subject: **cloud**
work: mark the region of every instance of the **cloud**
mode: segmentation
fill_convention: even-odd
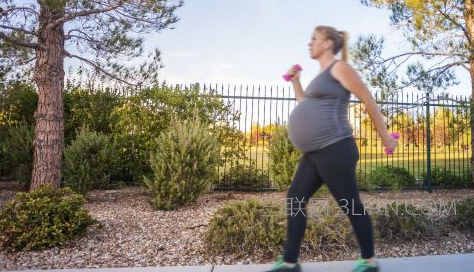
[[[210,63],[212,70],[216,69],[221,70],[228,70],[236,68],[236,67],[233,63],[229,62],[222,61],[219,61]]]
[[[265,19],[273,19],[277,17],[278,15],[278,10],[276,5],[275,4],[274,0],[258,0],[254,3],[256,3],[260,11]]]
[[[189,58],[200,58],[201,56],[201,55],[187,51],[174,51],[170,53],[169,54],[169,55],[174,57]]]

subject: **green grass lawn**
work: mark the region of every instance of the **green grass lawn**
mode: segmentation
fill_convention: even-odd
[[[398,149],[393,155],[386,155],[380,146],[376,148],[363,147],[359,148],[360,157],[359,161],[358,168],[365,172],[369,172],[377,167],[385,165],[391,165],[405,168],[415,176],[420,177],[426,170],[427,158],[426,160],[427,152],[422,147],[413,149],[413,148]],[[433,169],[436,166],[445,168],[451,170],[457,174],[466,171],[470,170],[470,162],[471,152],[454,150],[445,148],[445,150],[439,149],[431,149],[431,165]],[[247,159],[238,162],[248,164],[250,158],[255,161],[257,168],[267,171],[269,162],[267,146],[258,145],[260,146],[252,146],[247,153]],[[225,169],[227,169],[231,166],[226,164]],[[221,168],[222,173],[224,168]]]

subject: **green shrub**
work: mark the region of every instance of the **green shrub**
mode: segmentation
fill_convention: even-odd
[[[134,181],[141,181],[142,175],[148,175],[153,172],[149,164],[150,156],[150,151],[155,150],[156,147],[154,139],[158,137],[166,128],[170,123],[164,121],[164,114],[158,107],[145,105],[143,94],[139,93],[131,97],[128,97],[124,102],[113,109],[112,116],[113,122],[112,124],[114,131],[113,135],[119,156],[121,168],[120,171],[123,176],[127,176]]]
[[[172,118],[169,129],[161,134],[156,140],[156,149],[152,151],[150,162],[153,173],[153,178],[144,177],[145,184],[150,190],[154,198],[152,201],[153,206],[158,209],[171,210],[183,204],[192,203],[196,201],[200,196],[210,190],[213,183],[217,177],[217,167],[219,160],[219,151],[220,147],[217,138],[210,134],[207,123],[202,123],[200,117],[196,114],[192,120],[186,121],[178,121],[177,117]]]
[[[460,176],[461,182],[460,186],[463,187],[474,187],[472,173],[470,168],[462,170],[461,171]]]
[[[322,215],[315,218],[313,217],[308,220],[308,227],[305,236],[306,237],[304,245],[310,251],[323,256],[330,255],[335,252],[348,252],[352,249],[356,248],[356,242],[350,222],[344,213],[347,211],[342,209],[331,202],[329,202],[328,215]]]
[[[222,169],[229,165],[234,166],[243,164],[242,161],[247,162],[251,165],[256,165],[256,163],[251,157],[250,159],[248,155],[251,150],[252,146],[245,136],[245,133],[243,133],[237,128],[233,126],[230,122],[226,121],[225,125],[221,123],[218,127],[213,129],[218,136],[220,145],[221,145],[220,156],[219,168]]]
[[[34,117],[34,113],[37,107],[38,100],[38,96],[35,90],[34,85],[26,82],[16,82],[7,87],[5,94],[2,94],[2,108],[0,108],[0,127],[4,125],[13,125],[18,124],[21,122],[25,122],[30,125],[34,125],[35,122]]]
[[[4,144],[8,134],[8,131],[9,125],[0,125],[0,176],[9,175],[12,171],[8,162],[7,155],[4,151]]]
[[[254,254],[258,253],[265,254],[269,254],[279,249],[284,242],[285,238],[285,229],[279,225],[282,224],[282,217],[274,216],[263,216],[275,214],[275,212],[270,211],[257,201],[253,199],[247,199],[244,201],[233,204],[229,204],[218,209],[212,217],[205,235],[205,244],[207,253],[216,254],[232,254],[249,253]]]
[[[431,170],[431,185],[434,186],[447,186],[458,187],[462,186],[463,182],[463,180],[462,176],[458,175],[457,175],[452,171],[448,169],[446,169],[442,167],[436,167]],[[426,180],[428,175],[424,171],[423,176],[424,180]]]
[[[287,136],[287,128],[279,125],[269,142],[269,165],[270,175],[279,190],[284,190],[288,188],[292,181],[297,167],[298,162],[301,156],[301,152],[294,147]]]
[[[356,173],[356,177],[358,185],[361,190],[369,190],[371,189],[368,182],[367,177],[367,171],[359,168]]]
[[[474,198],[467,198],[455,203],[456,204],[456,214],[454,215],[450,215],[450,222],[457,227],[463,230],[474,230]]]
[[[205,235],[206,252],[213,254],[253,254],[274,255],[280,252],[286,240],[286,227],[288,215],[284,217],[283,203],[277,203],[273,201],[263,204],[256,200],[250,198],[240,202],[228,204],[218,209],[212,217]],[[302,242],[302,248],[317,254],[325,255],[329,253],[340,252],[356,244],[351,229],[350,223],[345,215],[338,215],[339,208],[333,205],[329,209],[328,215],[312,216],[303,211],[308,218],[308,222],[304,240]],[[270,209],[271,206],[280,206],[280,212]]]
[[[115,152],[117,161],[116,166],[117,168],[109,179],[114,183],[126,182],[131,184],[135,177],[142,174],[142,166],[147,163],[148,158],[143,158],[140,164],[136,158],[140,153],[140,149],[136,142],[139,135],[133,135],[129,131],[125,131],[117,124],[122,120],[128,121],[131,113],[127,111],[122,114],[117,114],[118,109],[122,109],[128,100],[133,98],[124,97],[117,92],[113,90],[100,91],[91,89],[86,89],[74,86],[69,88],[65,93],[64,98],[65,128],[65,142],[68,146],[76,137],[76,130],[80,130],[85,126],[89,130],[108,135],[112,135],[113,141],[116,148]],[[133,120],[136,125],[146,120],[144,119],[139,121],[140,117]],[[143,110],[143,117],[149,112]],[[152,134],[152,131],[144,131],[144,133]]]
[[[74,194],[69,188],[55,190],[50,186],[43,186],[36,190],[28,193],[22,192],[17,193],[13,200],[6,204],[3,211],[0,212],[0,241],[2,246],[20,250],[44,249],[64,244],[73,239],[85,235],[88,227],[93,224],[97,223],[83,207],[85,200],[81,195]]]
[[[172,116],[176,115],[179,120],[189,120],[194,114],[192,110],[196,109],[203,123],[214,124],[209,129],[216,135],[226,152],[219,157],[221,166],[226,161],[228,162],[242,157],[245,155],[238,142],[242,137],[241,132],[234,128],[232,124],[239,120],[238,116],[233,112],[232,106],[225,104],[218,95],[210,90],[206,90],[206,95],[202,95],[202,91],[198,84],[184,89],[171,87],[164,85],[143,89],[123,99],[122,103],[114,108],[111,114],[113,135],[121,161],[121,167],[120,172],[122,176],[129,177],[133,183],[141,183],[143,176],[150,176],[153,172],[149,163],[151,156],[150,152],[157,149],[155,140],[163,132],[169,128]]]
[[[20,124],[8,126],[5,138],[0,151],[0,157],[4,160],[3,165],[3,172],[7,174],[13,174],[14,179],[20,182],[21,186],[25,189],[29,188],[33,166],[33,156],[34,151],[33,147],[34,133],[34,126],[26,124],[26,121],[21,121]]]
[[[110,137],[101,133],[93,132],[89,131],[85,126],[82,130],[78,131],[76,139],[65,149],[64,154],[63,172],[64,184],[76,192],[84,195],[89,191],[95,189],[103,189],[110,186],[110,176],[115,172],[115,153],[113,144],[111,142]]]
[[[395,189],[400,189],[406,187],[413,186],[416,180],[413,175],[409,173],[406,169],[398,167],[390,166],[377,167],[377,168],[371,172],[367,174],[367,179],[368,183],[372,186],[383,187],[387,187]]]
[[[34,127],[34,112],[37,107],[38,96],[33,85],[27,82],[17,81],[4,87],[0,86],[3,90],[0,90],[0,175],[13,175],[13,178],[21,181],[22,185],[28,186],[29,182],[27,178],[32,175],[25,172],[29,167],[33,167],[29,164],[22,164],[29,159],[24,156],[20,164],[11,161],[11,158],[8,152],[4,154],[4,148],[5,142],[9,137],[11,139],[10,131],[12,127],[16,127],[16,130],[22,130],[22,126],[26,125]],[[25,138],[20,137],[19,142]],[[24,151],[23,147],[20,152]]]
[[[464,187],[473,187],[473,181],[471,169],[467,169],[461,172],[461,186]]]
[[[423,213],[421,209],[415,207],[411,204],[398,203],[398,214],[397,211],[397,203],[393,202],[385,207],[385,209],[381,209],[381,213],[372,211],[371,215],[374,221],[374,226],[380,238],[387,241],[408,240],[413,240],[436,237],[441,234],[446,234],[447,230],[443,220],[436,220],[427,215],[427,212]]]
[[[225,172],[225,175],[222,175],[218,184],[217,185],[218,187],[247,188],[267,188],[271,187],[271,185],[268,176],[268,172],[263,170],[259,169],[253,163],[249,165],[240,164],[231,166],[230,169]]]
[[[69,144],[76,138],[76,129],[80,129],[84,126],[88,126],[89,130],[107,134],[109,134],[113,132],[111,124],[113,123],[112,115],[113,109],[122,103],[122,98],[120,95],[106,91],[100,91],[94,92],[91,90],[86,90],[79,88],[78,88],[65,92],[64,97],[65,133],[65,143]]]

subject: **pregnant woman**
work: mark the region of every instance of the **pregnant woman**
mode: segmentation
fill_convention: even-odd
[[[288,136],[293,145],[303,152],[292,183],[288,191],[287,197],[301,202],[302,211],[306,206],[309,198],[325,183],[333,196],[349,218],[361,250],[360,257],[357,261],[353,272],[379,272],[379,263],[375,260],[372,223],[369,215],[364,213],[364,207],[360,199],[358,186],[356,180],[356,165],[359,159],[359,153],[347,115],[349,100],[352,92],[364,104],[385,147],[395,149],[397,145],[397,141],[391,137],[388,132],[381,113],[371,94],[356,72],[348,63],[347,34],[332,27],[326,26],[317,26],[313,32],[309,46],[309,53],[311,58],[319,62],[321,71],[303,91],[299,78],[300,72],[292,68],[287,73],[293,75],[292,82],[298,104],[291,113],[288,124]],[[276,263],[270,272],[301,272],[301,267],[298,261],[301,242],[303,238],[307,223],[306,215],[297,209],[299,205],[291,205],[293,209],[288,216],[285,250],[283,255],[279,254]],[[342,60],[336,60],[335,56],[342,50]]]

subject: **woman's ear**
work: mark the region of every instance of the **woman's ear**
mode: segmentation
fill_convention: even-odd
[[[326,39],[324,43],[325,43],[324,48],[327,50],[333,46],[333,41],[330,39]]]

